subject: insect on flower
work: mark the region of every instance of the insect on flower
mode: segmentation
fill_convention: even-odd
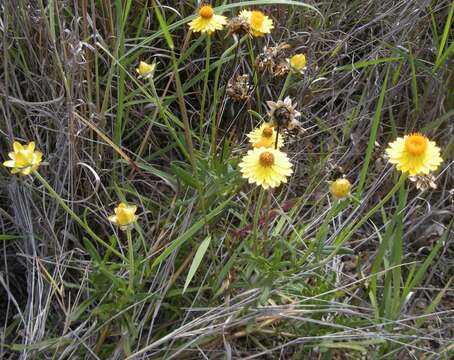
[[[35,151],[35,142],[31,142],[26,145],[23,145],[16,141],[13,144],[13,151],[8,154],[10,160],[5,161],[3,164],[6,167],[11,168],[11,173],[14,174],[18,173],[25,176],[36,170],[42,162],[42,156],[43,154],[39,151]]]

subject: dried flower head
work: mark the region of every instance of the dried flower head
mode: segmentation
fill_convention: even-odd
[[[438,187],[437,186],[435,182],[435,178],[436,177],[431,174],[427,174],[429,175],[421,175],[409,176],[409,180],[413,182],[418,190],[424,191],[430,188],[432,189],[436,189]]]
[[[3,164],[6,167],[11,168],[11,173],[14,174],[18,173],[25,176],[29,174],[37,169],[41,163],[43,154],[39,151],[35,151],[35,142],[31,142],[27,145],[23,145],[16,141],[13,144],[13,151],[8,154],[10,160],[5,161]]]
[[[301,123],[296,119],[301,116],[301,113],[297,111],[295,107],[292,103],[291,97],[286,97],[283,101],[279,100],[276,102],[270,101],[266,101],[269,108],[269,112],[268,113],[274,126],[291,130],[297,128],[301,128]]]
[[[273,47],[264,47],[263,52],[257,56],[255,64],[257,71],[262,72],[267,72],[276,77],[280,77],[286,75],[290,70],[290,66],[288,60],[288,49],[291,47],[286,43],[281,43]]]
[[[197,32],[202,32],[202,33],[206,32],[210,34],[217,30],[221,30],[227,22],[227,18],[224,16],[215,14],[213,9],[211,5],[205,4],[207,5],[202,5],[199,9],[199,16],[197,17],[189,23],[190,30]]]
[[[235,101],[244,101],[249,98],[252,87],[249,82],[249,74],[244,74],[242,75],[238,75],[235,77],[230,79],[228,82],[226,91],[228,96]]]
[[[237,35],[242,36],[240,35],[246,34],[252,37],[253,35],[251,26],[249,22],[245,17],[241,16],[237,16],[228,20],[227,27],[228,27],[228,31],[227,36],[232,35]]]
[[[412,176],[417,175],[426,175],[436,170],[443,160],[440,155],[440,149],[435,142],[431,141],[425,136],[419,133],[416,133],[397,138],[394,142],[390,143],[386,151],[389,158],[389,162],[396,165],[397,169]]]

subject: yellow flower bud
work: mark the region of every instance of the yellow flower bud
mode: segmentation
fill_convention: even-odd
[[[136,71],[140,76],[144,78],[147,78],[152,77],[156,67],[156,63],[149,64],[143,61],[140,61],[138,68],[136,68]]]
[[[137,209],[137,205],[128,205],[124,203],[121,203],[114,209],[115,215],[109,216],[109,221],[119,226],[121,230],[126,230],[132,226],[134,222],[136,222],[139,216],[135,215]]]
[[[290,58],[290,64],[293,69],[297,71],[302,71],[305,69],[306,65],[306,58],[304,54],[302,53],[300,53],[295,55]]]
[[[349,196],[352,185],[351,184],[347,179],[343,178],[340,178],[330,184],[330,191],[333,196],[337,198],[343,198]]]
[[[35,151],[35,143],[31,141],[28,145],[23,145],[18,142],[13,142],[13,151],[8,154],[10,160],[4,161],[3,166],[11,168],[11,173],[14,174],[18,173],[21,175],[29,175],[31,172],[36,170],[39,166],[42,160],[42,153],[38,151]]]

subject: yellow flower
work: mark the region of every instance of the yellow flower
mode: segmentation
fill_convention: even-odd
[[[271,32],[274,27],[272,19],[267,16],[262,13],[264,12],[254,10],[254,11],[247,10],[243,10],[239,12],[239,16],[246,18],[249,22],[251,26],[253,36],[257,37],[261,37]]]
[[[302,72],[303,72],[306,67],[306,58],[304,54],[302,53],[298,53],[300,54],[296,54],[290,58],[289,63],[290,61],[290,65],[295,71]]]
[[[287,177],[292,174],[292,166],[285,152],[272,148],[266,148],[262,147],[251,150],[243,157],[242,161],[239,165],[241,173],[244,178],[248,179],[249,183],[255,183],[262,186],[264,189],[277,187],[282,183],[287,183]]]
[[[340,178],[331,183],[330,187],[330,191],[333,196],[337,198],[342,198],[346,197],[350,195],[351,188],[352,186],[348,179],[342,178]]]
[[[128,205],[124,203],[121,203],[114,209],[115,215],[109,216],[108,219],[111,222],[119,226],[121,230],[126,230],[131,227],[136,220],[137,222],[138,216],[134,214],[137,210],[137,205]]]
[[[254,147],[258,148],[261,147],[275,147],[277,133],[274,128],[270,123],[264,122],[260,127],[255,129],[250,132],[247,136]],[[281,148],[284,144],[283,138],[281,134],[279,134],[279,138],[277,148]]]
[[[136,69],[136,72],[141,76],[139,77],[147,78],[152,77],[154,73],[156,67],[156,63],[149,64],[143,61],[140,61],[139,65]]]
[[[225,16],[219,15],[214,14],[213,8],[209,5],[203,5],[199,10],[199,16],[195,19],[189,23],[190,29],[195,32],[202,32],[202,33],[206,32],[210,34],[217,30],[221,30],[227,22],[227,18]]]
[[[414,133],[406,136],[397,138],[394,142],[390,143],[386,151],[389,158],[389,162],[396,165],[397,169],[412,176],[419,175],[426,175],[436,170],[443,160],[440,155],[440,148],[433,142],[423,135],[418,133]]]
[[[18,142],[13,142],[13,150],[15,151],[9,153],[8,155],[11,160],[7,160],[2,164],[6,167],[12,168],[10,173],[14,174],[18,173],[22,175],[29,175],[30,173],[38,168],[42,160],[42,153],[39,151],[35,151],[35,142],[31,142],[27,145],[23,145]]]

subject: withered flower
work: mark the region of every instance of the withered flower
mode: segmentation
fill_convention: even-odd
[[[264,47],[263,52],[257,56],[255,65],[258,72],[269,72],[272,76],[279,77],[286,75],[290,70],[290,66],[288,60],[288,50],[291,46],[286,43],[280,43],[273,47]]]
[[[424,191],[430,188],[432,189],[436,189],[437,187],[436,183],[435,182],[435,177],[431,174],[426,174],[428,175],[423,175],[409,176],[409,180],[413,182],[418,190]]]
[[[286,97],[283,101],[279,100],[276,102],[270,101],[266,101],[269,108],[268,114],[274,126],[287,129],[292,130],[296,128],[302,128],[301,123],[297,120],[301,115],[301,113],[297,111],[295,107],[292,103],[291,97]]]
[[[244,34],[250,35],[248,36],[251,37],[253,36],[251,26],[249,22],[245,17],[241,16],[236,16],[228,20],[227,26],[228,30],[227,36],[232,35],[236,35],[240,36]]]
[[[249,74],[244,74],[242,75],[237,75],[229,80],[227,86],[226,92],[229,97],[230,98],[235,101],[244,101],[249,98],[252,87],[249,82]]]

